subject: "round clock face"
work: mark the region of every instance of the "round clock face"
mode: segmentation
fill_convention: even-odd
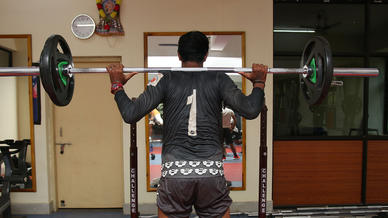
[[[84,39],[90,38],[93,34],[95,30],[95,23],[93,19],[89,16],[85,14],[79,14],[81,15],[77,15],[73,20],[71,25],[71,29],[73,33],[77,38]]]

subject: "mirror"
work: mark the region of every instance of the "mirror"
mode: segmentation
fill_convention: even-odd
[[[23,175],[24,181],[11,185],[13,191],[36,191],[35,176],[34,136],[33,109],[33,95],[32,84],[33,80],[31,76],[2,76],[0,79],[0,98],[2,107],[0,113],[0,142],[8,139],[19,140],[27,139],[31,141],[27,147],[18,153],[12,155],[11,159],[13,167],[13,176]],[[0,35],[0,67],[28,67],[32,66],[31,35]],[[3,162],[1,165],[1,172],[3,177],[5,167]]]
[[[209,52],[207,60],[204,63],[204,67],[245,67],[245,32],[203,32],[209,37]],[[235,116],[235,126],[229,139],[228,145],[224,144],[226,154],[224,164],[225,177],[232,190],[245,190],[245,166],[246,162],[245,147],[245,120],[236,113]],[[179,37],[185,32],[149,32],[144,34],[144,53],[145,67],[181,67],[181,63],[177,56],[178,43]],[[161,154],[162,138],[162,123],[163,105],[161,104],[145,118],[146,122],[147,183],[147,191],[155,191],[160,177]],[[240,75],[234,74],[228,74],[240,89],[245,93],[245,80]],[[145,75],[145,87],[152,81],[160,76],[156,73],[149,73]],[[232,115],[227,118],[231,119]]]

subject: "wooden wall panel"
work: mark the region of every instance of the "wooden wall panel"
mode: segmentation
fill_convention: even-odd
[[[362,141],[346,141],[341,140],[337,141],[274,141],[273,180],[273,194],[274,206],[318,205],[361,204],[362,150]]]
[[[366,204],[388,204],[388,141],[373,141],[368,141],[367,164],[367,173],[366,196]]]

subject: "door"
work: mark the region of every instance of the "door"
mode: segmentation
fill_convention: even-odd
[[[75,88],[73,98],[68,106],[64,107],[54,107],[56,153],[57,193],[59,208],[122,208],[124,200],[123,175],[122,120],[113,97],[110,91],[109,74],[75,74]],[[80,58],[74,58],[75,67],[89,68],[92,67],[104,67],[109,63],[122,61],[120,57],[114,58],[109,57],[87,58],[84,57]]]

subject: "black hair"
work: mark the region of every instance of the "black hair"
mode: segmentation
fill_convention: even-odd
[[[190,61],[192,61],[200,63],[204,61],[205,57],[208,52],[209,48],[209,41],[207,37],[202,32],[196,31],[192,31],[183,35],[179,38],[178,47],[178,52],[183,62]]]

